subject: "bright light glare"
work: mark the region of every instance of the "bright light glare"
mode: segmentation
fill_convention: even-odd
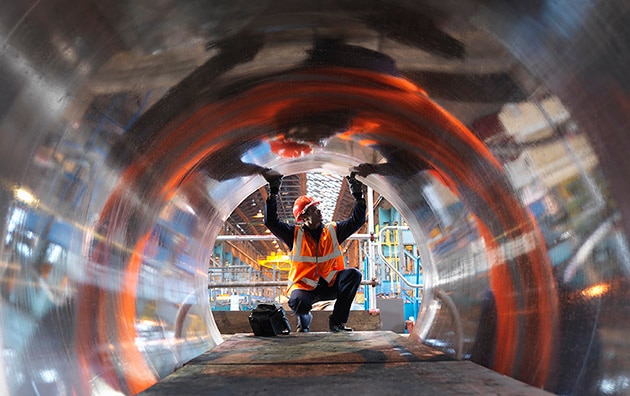
[[[29,191],[23,188],[17,188],[14,192],[16,199],[20,201],[29,205],[35,204],[37,201],[36,197]]]
[[[606,284],[596,284],[582,291],[582,295],[592,298],[594,297],[598,297],[604,294],[609,290],[609,286]]]

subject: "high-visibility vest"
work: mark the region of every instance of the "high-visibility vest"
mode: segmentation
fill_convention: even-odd
[[[302,227],[295,227],[294,240],[292,255],[292,265],[289,274],[289,285],[288,292],[289,296],[294,289],[312,290],[316,288],[320,277],[324,279],[330,285],[334,283],[338,271],[343,270],[345,266],[344,261],[336,235],[336,226],[335,222],[325,225],[318,244],[313,237],[304,231]]]

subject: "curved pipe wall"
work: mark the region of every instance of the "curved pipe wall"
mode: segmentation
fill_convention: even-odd
[[[413,338],[558,394],[620,394],[629,391],[630,347],[626,338],[629,207],[626,200],[628,99],[627,5],[623,2],[535,2],[520,7],[491,2],[452,3],[427,1],[412,7],[400,2],[328,2],[314,6],[297,2],[205,7],[174,2],[115,2],[77,4],[61,1],[1,6],[0,108],[3,235],[0,300],[4,376],[0,377],[2,394],[65,394],[138,393],[222,340],[209,310],[206,284],[213,243],[228,215],[250,194],[265,184],[260,172],[269,166],[286,175],[314,171],[344,174],[361,163],[363,181],[389,200],[403,214],[420,246],[426,289]]]

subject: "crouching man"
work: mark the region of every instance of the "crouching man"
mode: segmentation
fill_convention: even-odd
[[[345,268],[340,246],[347,238],[360,229],[365,222],[366,214],[366,205],[363,193],[363,185],[351,175],[347,177],[351,192],[355,201],[351,216],[346,220],[326,224],[322,224],[322,215],[318,207],[319,203],[311,197],[301,195],[296,200],[292,209],[298,225],[292,225],[280,220],[277,213],[277,195],[280,189],[282,177],[279,173],[270,170],[262,174],[269,184],[270,193],[266,203],[266,208],[264,221],[267,228],[287,245],[291,251],[291,267],[289,275],[289,306],[298,319],[298,332],[308,332],[312,318],[311,309],[315,302],[336,299],[333,311],[329,318],[329,331],[334,332],[345,332],[354,330],[345,326],[349,317],[351,306],[362,279],[361,272],[354,268]]]

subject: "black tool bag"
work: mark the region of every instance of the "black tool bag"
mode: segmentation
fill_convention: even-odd
[[[256,336],[275,336],[281,334],[287,335],[292,331],[284,309],[282,306],[277,306],[273,304],[259,304],[251,313],[249,316],[250,325],[253,331]]]

